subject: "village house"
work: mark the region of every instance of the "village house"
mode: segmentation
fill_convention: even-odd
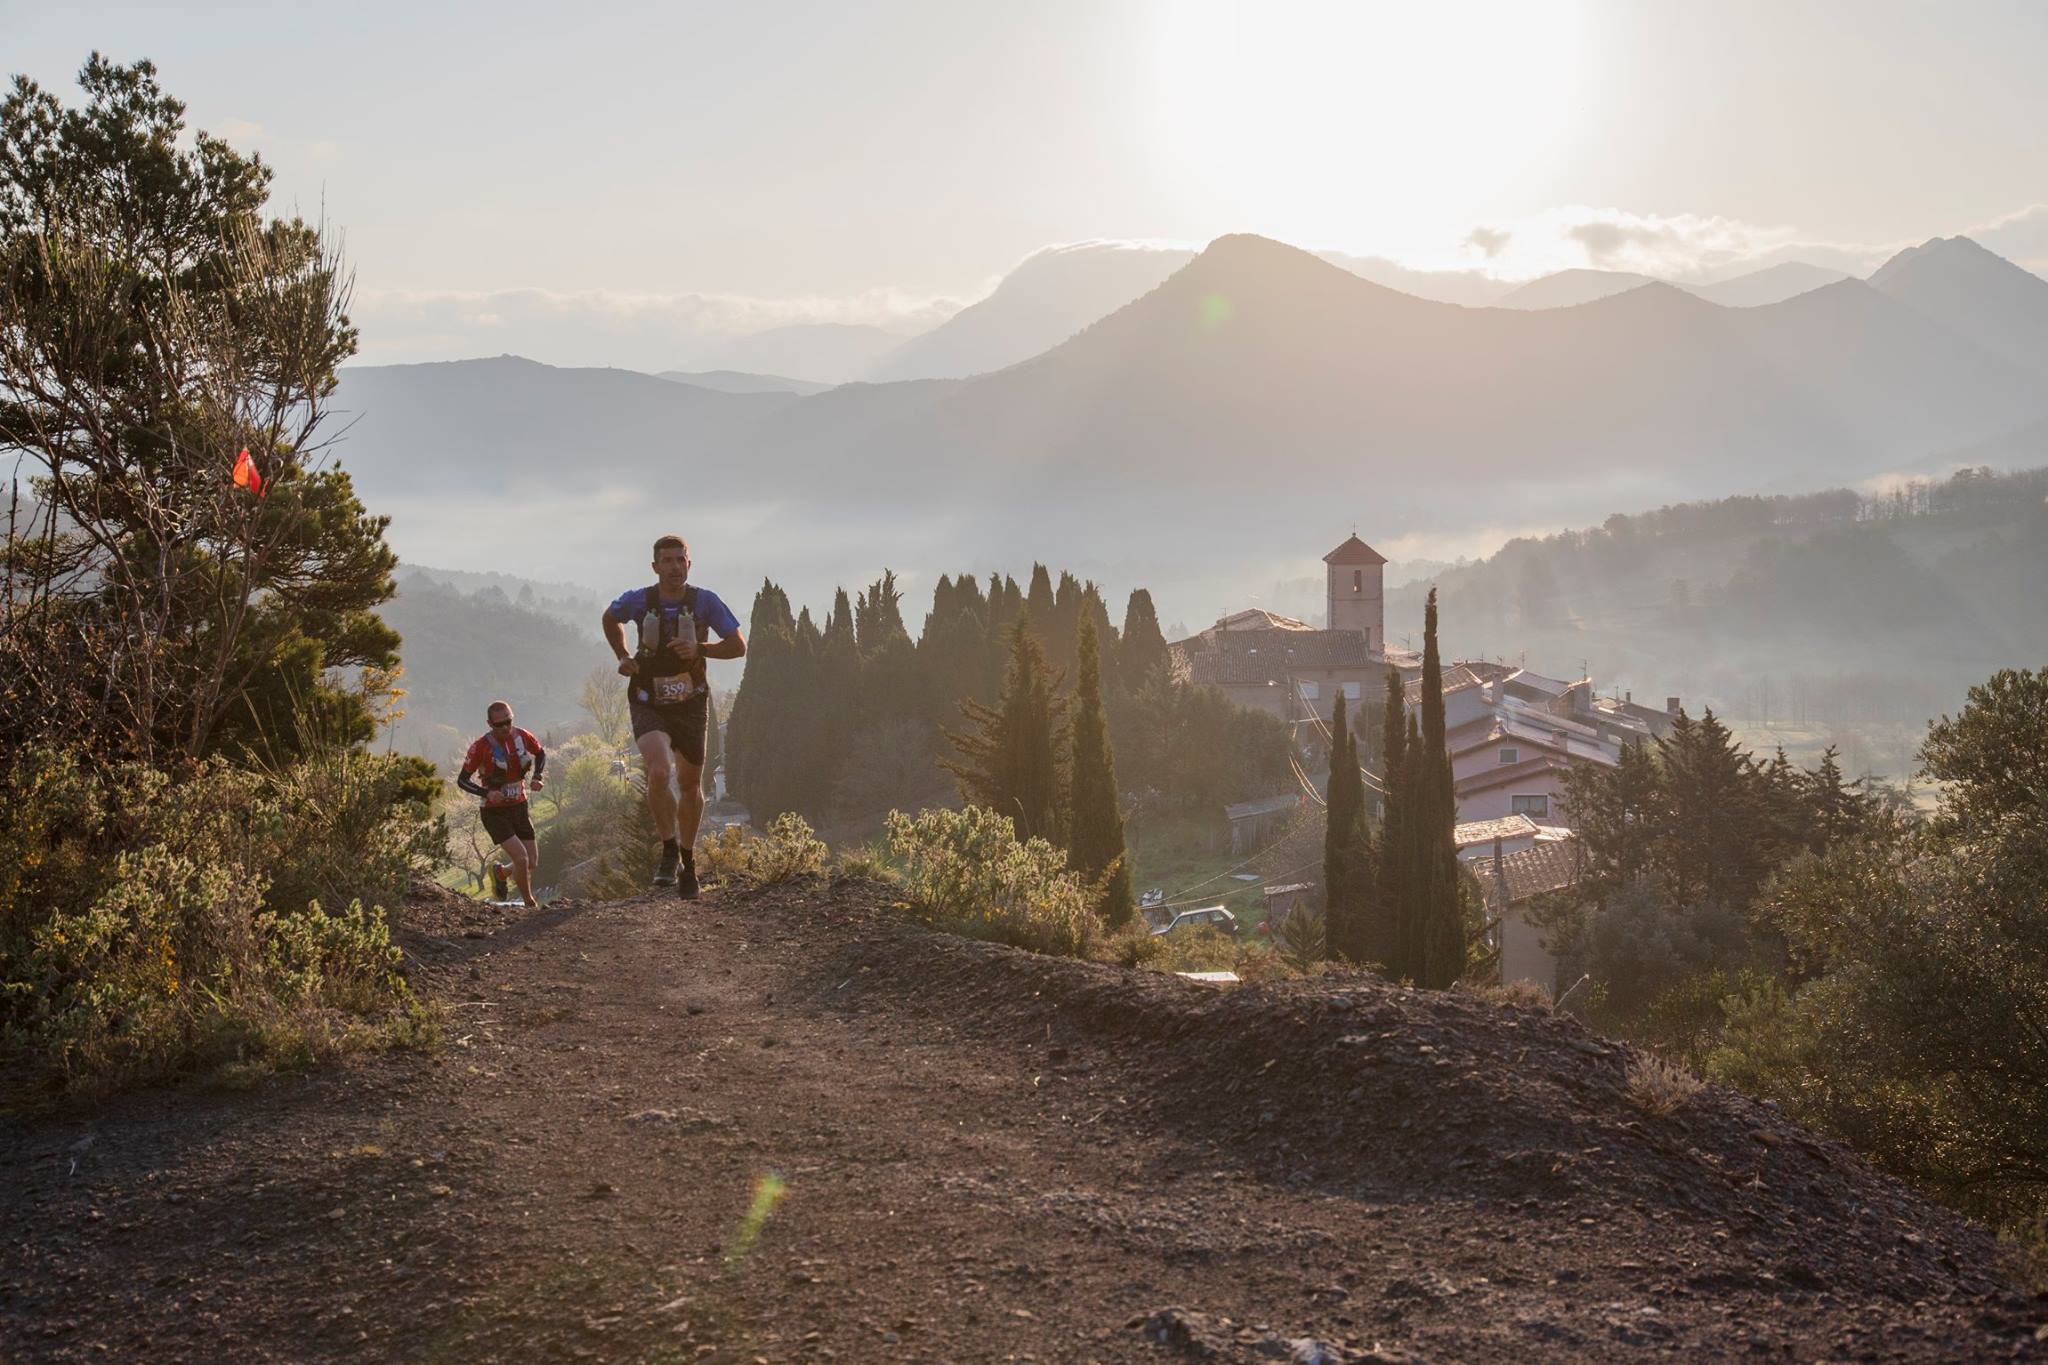
[[[1468,659],[1446,663],[1442,677],[1446,738],[1456,804],[1458,857],[1482,879],[1503,956],[1503,980],[1549,980],[1554,967],[1523,912],[1533,899],[1570,886],[1576,873],[1564,779],[1577,766],[1615,767],[1626,744],[1650,742],[1668,733],[1681,704],[1672,696],[1661,709],[1635,704],[1632,696],[1600,697],[1591,678],[1557,679],[1499,661]],[[1309,766],[1299,775],[1305,789],[1323,785],[1327,766],[1324,738],[1334,700],[1341,694],[1352,710],[1379,705],[1392,669],[1411,709],[1420,705],[1421,657],[1416,652],[1387,646],[1383,557],[1354,534],[1326,556],[1326,628],[1258,608],[1231,613],[1197,635],[1169,645],[1175,675],[1199,685],[1215,685],[1238,704],[1266,712],[1292,724]],[[1309,794],[1306,790],[1242,803],[1225,811],[1233,850],[1251,850],[1275,835]]]
[[[1404,650],[1389,659],[1385,641],[1383,570],[1386,560],[1354,534],[1325,557],[1329,628],[1320,629],[1299,620],[1254,608],[1226,615],[1201,633],[1168,646],[1176,676],[1195,684],[1216,686],[1236,703],[1296,723],[1327,715],[1340,693],[1353,708],[1365,700],[1377,702],[1383,694],[1388,665],[1420,667]]]
[[[1528,980],[1554,992],[1558,989],[1556,958],[1542,945],[1542,932],[1530,916],[1540,898],[1565,890],[1577,881],[1577,854],[1569,839],[1537,840],[1513,852],[1489,853],[1467,863],[1483,887],[1489,938],[1500,951],[1500,981],[1505,984]]]

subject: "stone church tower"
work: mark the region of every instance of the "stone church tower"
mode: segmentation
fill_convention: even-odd
[[[1354,534],[1326,556],[1328,591],[1328,629],[1363,633],[1368,651],[1378,656],[1385,649],[1383,572],[1386,559]]]

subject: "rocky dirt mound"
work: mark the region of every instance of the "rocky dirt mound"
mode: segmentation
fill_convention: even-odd
[[[1630,1086],[1638,1051],[1597,1037],[1572,1018],[1466,995],[1415,991],[1373,982],[1297,982],[1217,989],[1167,975],[1034,956],[1006,948],[906,930],[861,943],[833,964],[831,990],[844,978],[915,1000],[922,1009],[970,1023],[975,1032],[1032,1042],[1055,1064],[1073,1050],[1113,1051],[1130,1059],[1129,1079],[1164,1130],[1209,1139],[1282,1182],[1378,1202],[1466,1200],[1495,1207],[1557,1210],[1591,1228],[1616,1206],[1667,1211],[1685,1222],[1715,1224],[1766,1248],[1751,1271],[1716,1270],[1698,1287],[1852,1292],[1909,1302],[1955,1291],[1989,1292],[2003,1280],[1992,1240],[1979,1229],[1743,1095],[1708,1085],[1667,1114],[1653,1112]]]
[[[369,1055],[234,1091],[178,1086],[68,1111],[0,1116],[0,1359],[68,1361],[686,1361],[696,1365],[877,1361],[1570,1361],[1745,1356],[1941,1362],[2048,1355],[2048,1305],[2000,1282],[1986,1237],[1738,1098],[1709,1090],[1662,1119],[1629,1098],[1626,1054],[1549,1015],[1368,985],[1209,990],[1165,977],[1047,959],[904,928],[881,887],[810,882],[680,904],[672,894],[503,912],[424,888],[395,918],[409,977],[445,1022],[437,1052]]]

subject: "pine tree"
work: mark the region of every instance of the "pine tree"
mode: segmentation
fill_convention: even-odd
[[[1107,876],[1099,912],[1112,930],[1128,922],[1133,911],[1131,885],[1113,758],[1103,701],[1100,674],[1100,645],[1094,622],[1084,616],[1080,624],[1076,710],[1071,732],[1071,795],[1067,825],[1070,865],[1091,880]]]
[[[1439,649],[1436,592],[1432,587],[1426,600],[1421,736],[1423,748],[1416,765],[1419,822],[1416,832],[1417,867],[1421,886],[1421,959],[1415,980],[1429,989],[1449,989],[1463,976],[1467,960],[1464,888],[1457,859],[1455,839],[1456,806],[1452,770],[1448,751]]]
[[[1839,764],[1837,747],[1831,744],[1824,751],[1819,766],[1803,775],[1804,796],[1811,815],[1811,846],[1818,853],[1862,831],[1869,822],[1872,802],[1862,789],[1862,779],[1847,782]]]
[[[1579,886],[1587,900],[1604,903],[1607,897],[1647,876],[1652,868],[1652,845],[1662,799],[1660,771],[1645,744],[1636,742],[1623,744],[1616,767],[1574,763],[1564,775],[1563,812],[1574,831],[1579,864]]]
[[[964,799],[1011,817],[1019,838],[1059,839],[1062,787],[1058,750],[1064,703],[1055,696],[1041,645],[1031,631],[1028,612],[1019,617],[1010,630],[1010,663],[995,707],[964,699],[959,707],[971,728],[945,735],[961,757],[940,764],[958,779]]]
[[[1710,708],[1696,722],[1681,712],[1669,733],[1657,741],[1662,794],[1654,836],[1653,869],[1668,903],[1676,907],[1713,903],[1732,910],[1748,904],[1770,870],[1765,849],[1770,834],[1761,781],[1745,753]]]

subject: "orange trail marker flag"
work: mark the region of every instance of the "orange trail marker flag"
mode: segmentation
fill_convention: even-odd
[[[246,447],[239,452],[233,471],[233,482],[235,486],[248,488],[260,498],[264,496],[263,479]]]

